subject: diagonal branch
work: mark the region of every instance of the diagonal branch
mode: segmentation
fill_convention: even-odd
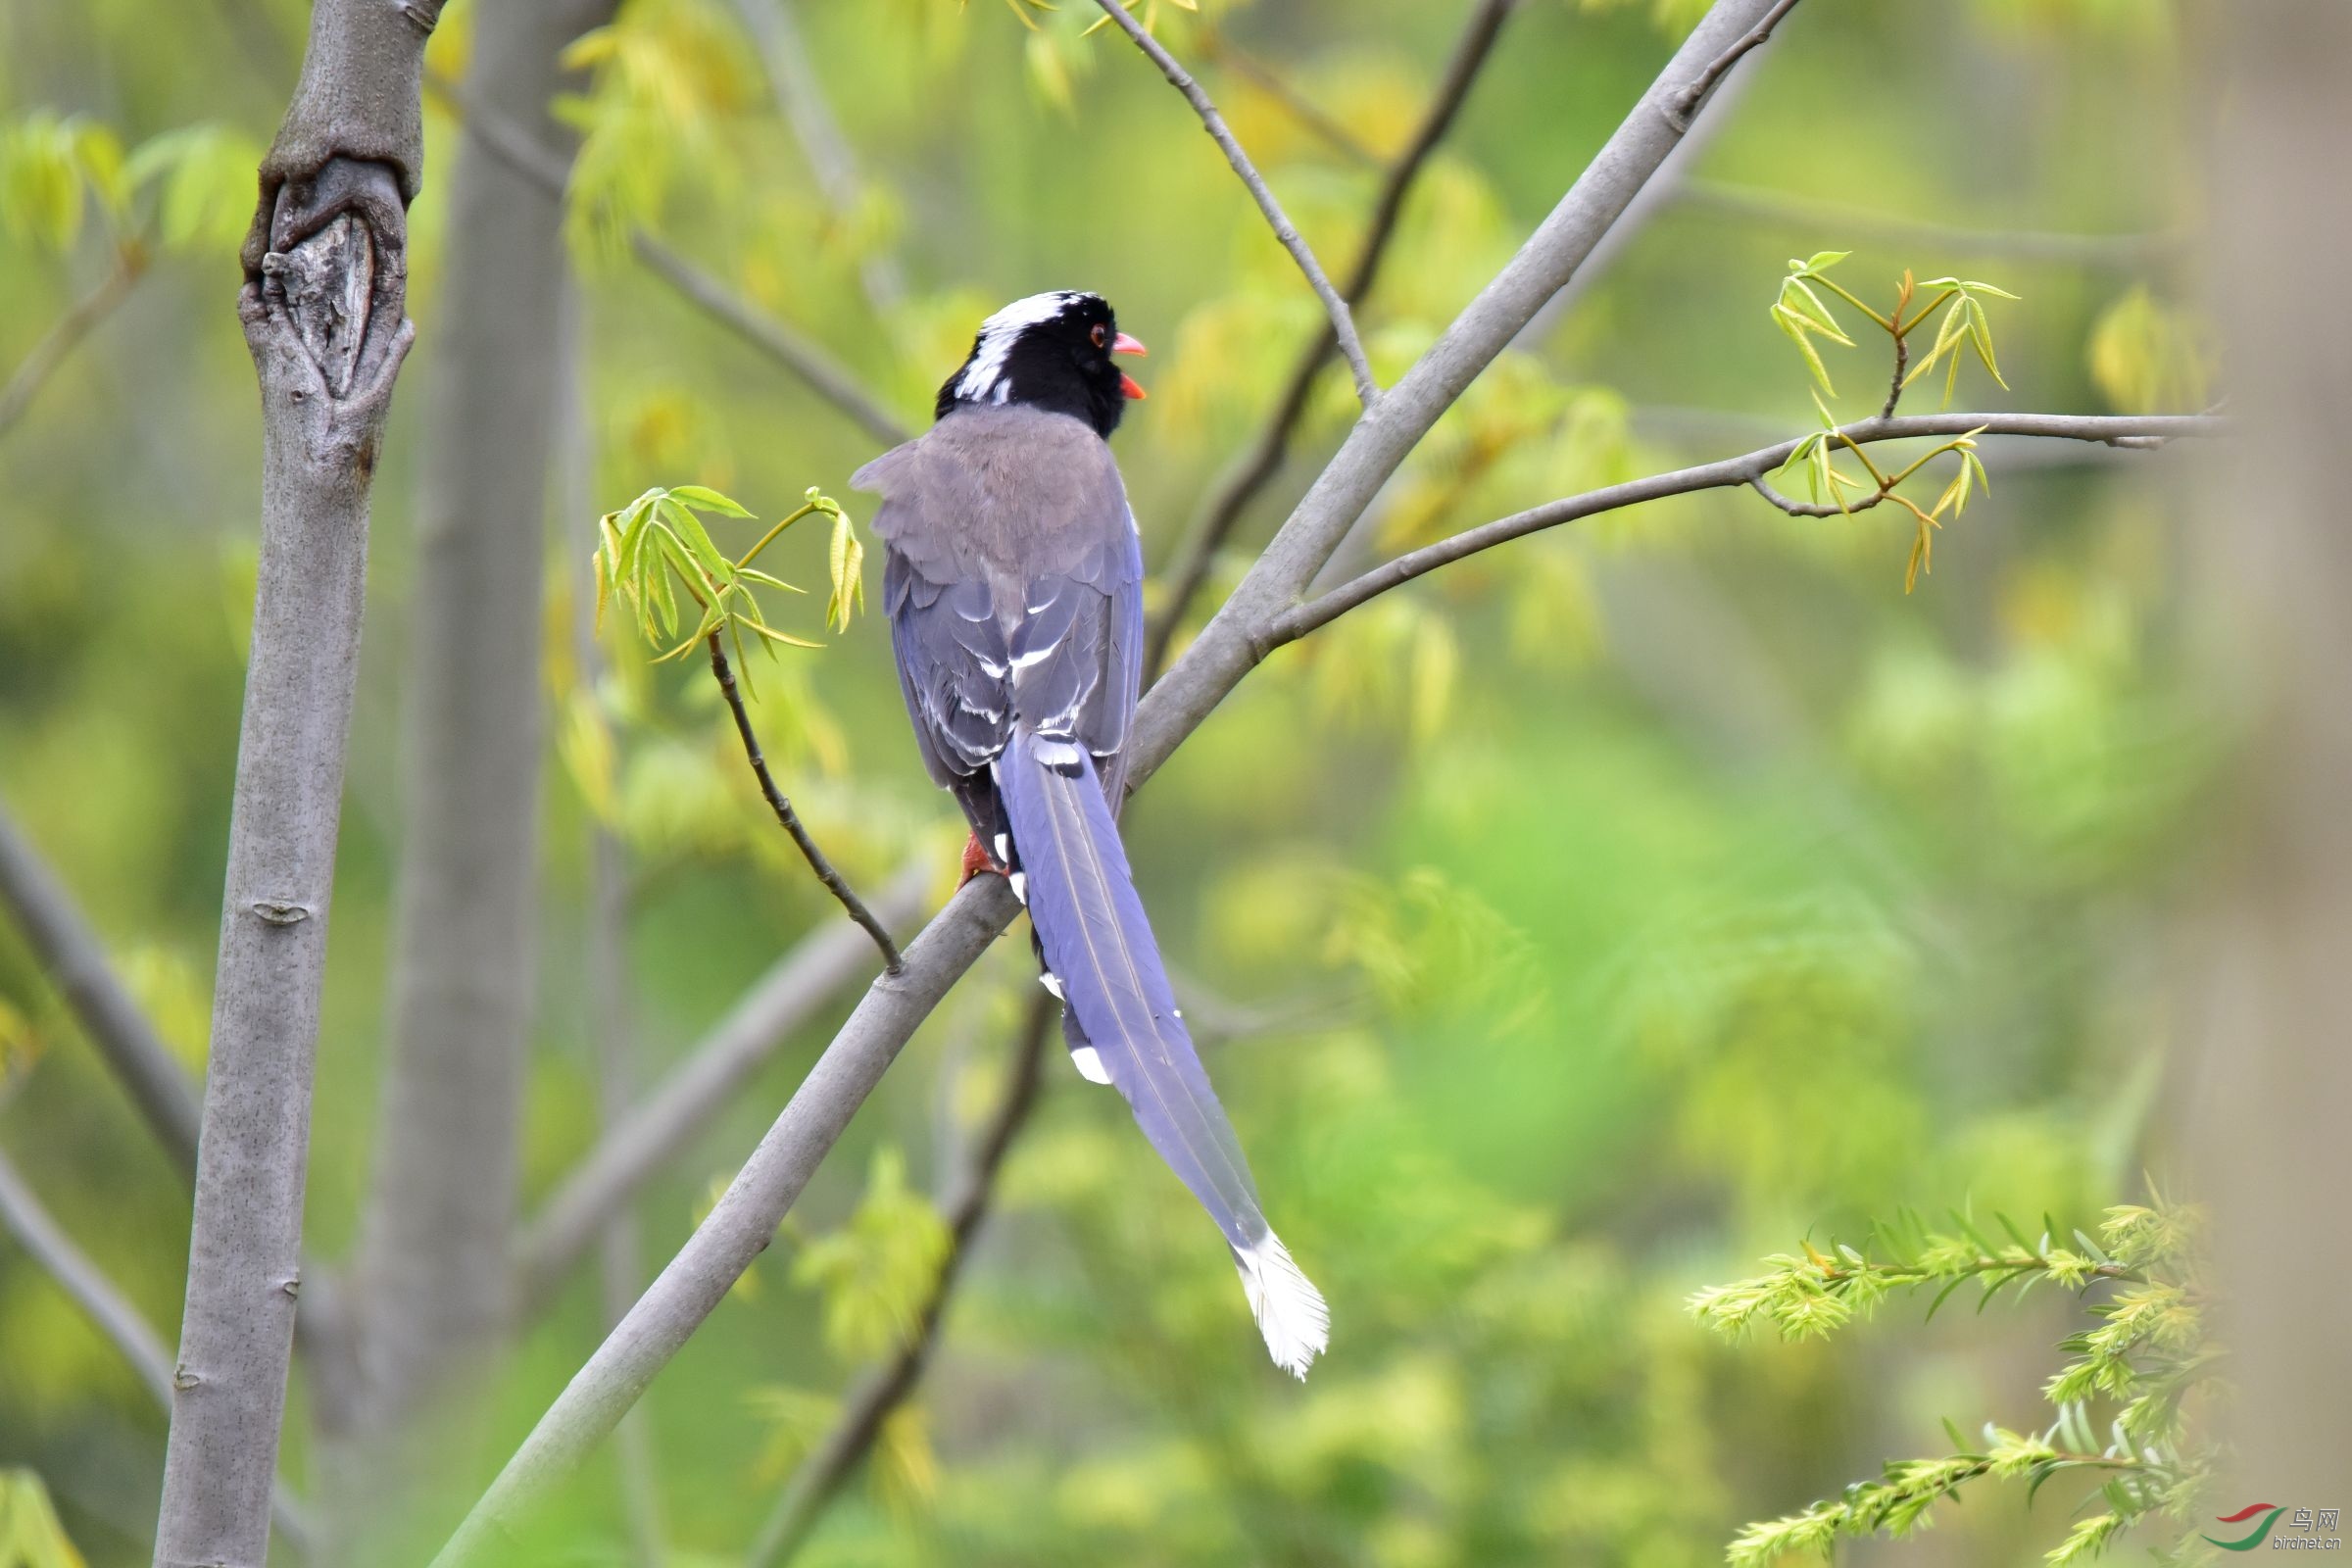
[[[124,300],[146,270],[146,254],[137,240],[128,240],[121,248],[116,263],[103,279],[72,305],[25,356],[0,391],[0,438],[4,438],[20,419],[47,381],[87,335]]]
[[[811,62],[801,32],[794,0],[737,0],[737,9],[760,51],[771,88],[836,221],[851,221],[865,203],[866,183],[856,157],[827,99],[822,78]],[[897,257],[879,247],[859,261],[859,277],[876,315],[888,318],[905,303],[907,286]]]
[[[434,1560],[436,1568],[499,1559],[524,1514],[579,1465],[762,1251],[817,1165],[914,1030],[1017,913],[1017,901],[1001,878],[967,882],[906,950],[904,972],[876,980],[704,1222],[622,1322],[568,1383]],[[1680,139],[1661,112],[1664,101],[1768,11],[1767,0],[1719,0],[1544,222],[1405,377],[1362,420],[1231,599],[1139,708],[1130,735],[1131,780],[1146,779],[1258,662],[1265,635],[1398,465],[1470,382],[1572,273]]]
[[[1978,228],[1894,215],[1785,191],[1700,179],[1681,180],[1673,194],[1680,203],[1739,220],[1815,233],[1828,229],[1845,236],[1967,257],[2010,257],[2018,260],[2130,270],[2161,262],[2181,251],[2182,236],[2168,232],[2083,233]]]
[[[830,923],[781,956],[667,1077],[634,1103],[557,1188],[522,1234],[517,1262],[519,1312],[525,1322],[545,1309],[569,1270],[594,1243],[608,1217],[697,1137],[793,1033],[849,982],[871,972],[871,946],[861,931]],[[932,873],[920,862],[908,864],[892,878],[875,903],[882,919],[902,926],[918,912]]]
[[[1115,0],[1097,0],[1105,15],[1115,22],[1191,104],[1206,131],[1255,200],[1259,210],[1323,305],[1340,349],[1351,369],[1359,402],[1368,412],[1381,396],[1346,300],[1341,296],[1206,93],[1172,55]]]
[[[1393,560],[1273,619],[1261,638],[1259,656],[1304,636],[1384,592],[1479,552],[1550,527],[1651,501],[1715,489],[1748,486],[1791,515],[1822,517],[1841,515],[1838,507],[1796,503],[1771,487],[1766,475],[1785,464],[1801,443],[1795,438],[1729,459],[1647,477],[1555,501],[1481,525]],[[2215,416],[2085,416],[1977,414],[1869,418],[1840,428],[1838,434],[1856,444],[1976,433],[2082,441],[2131,449],[2148,449],[2177,439],[2220,435],[2226,427]],[[1853,503],[1844,513],[1864,511],[1883,497]]]
[[[13,914],[31,949],[178,1171],[192,1178],[196,1163],[199,1112],[193,1087],[113,967],[104,947],[66,889],[0,807],[0,901]]]
[[[774,317],[760,311],[649,232],[640,228],[630,235],[631,248],[641,264],[712,320],[731,329],[746,343],[785,368],[878,441],[897,446],[914,433],[858,381],[857,376],[820,346]]]
[[[1175,633],[1246,510],[1278,471],[1304,413],[1314,381],[1337,345],[1328,321],[1298,359],[1269,417],[1250,447],[1232,465],[1190,530],[1182,558],[1168,572],[1173,583],[1147,641],[1146,681],[1163,668]],[[1432,152],[1450,129],[1517,0],[1479,0],[1413,137],[1389,167],[1342,293],[1351,307],[1360,306],[1370,292],[1397,224],[1403,204]]]
[[[15,1237],[29,1258],[43,1269],[113,1344],[168,1414],[172,1407],[174,1370],[172,1356],[152,1327],[98,1265],[74,1243],[43,1205],[6,1155],[0,1152],[0,1229]],[[273,1523],[278,1534],[306,1551],[311,1528],[299,1501],[281,1481],[275,1484],[271,1504]]]
[[[637,260],[699,311],[782,367],[867,433],[892,446],[903,442],[913,433],[828,352],[782,321],[764,314],[649,231],[635,227],[627,237]],[[480,137],[482,148],[553,194],[563,195],[568,183],[568,171],[503,115],[471,98],[461,85],[441,76],[427,76],[428,87],[455,110]]]
[[[120,1351],[162,1406],[169,1412],[172,1396],[172,1359],[159,1336],[96,1264],[75,1246],[42,1205],[6,1155],[0,1153],[0,1226],[15,1236],[25,1251],[82,1310]]]
[[[1202,27],[1200,36],[1203,49],[1216,63],[1246,80],[1277,103],[1289,116],[1344,157],[1366,168],[1384,168],[1386,161],[1348,127],[1277,73],[1234,43],[1213,27]]]
[[[987,1212],[1002,1162],[1036,1102],[1046,1044],[1055,1012],[1054,1000],[1041,993],[1034,1001],[1021,1026],[1002,1099],[943,1202],[950,1244],[913,1332],[891,1360],[863,1381],[830,1430],[791,1477],[748,1555],[747,1568],[779,1568],[793,1558],[829,1501],[864,1458],[890,1416],[912,1392],[923,1374],[970,1246]]]

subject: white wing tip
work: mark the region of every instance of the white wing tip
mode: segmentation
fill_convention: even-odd
[[[1312,1361],[1328,1348],[1329,1315],[1326,1301],[1301,1271],[1278,1237],[1271,1231],[1250,1248],[1232,1250],[1251,1310],[1274,1363],[1302,1382]]]

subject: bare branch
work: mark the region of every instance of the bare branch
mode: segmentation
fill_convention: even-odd
[[[20,420],[40,390],[85,337],[123,301],[146,270],[146,252],[137,240],[129,240],[121,247],[115,265],[99,282],[68,309],[26,355],[0,391],[0,438],[4,438]]]
[[[153,1328],[91,1258],[81,1251],[42,1204],[5,1153],[0,1153],[0,1226],[15,1237],[27,1255],[74,1301],[123,1356],[168,1414],[172,1405],[173,1372],[172,1357]],[[301,1504],[281,1481],[274,1488],[271,1506],[276,1530],[304,1550],[311,1531]]]
[[[896,446],[913,433],[822,348],[782,321],[764,314],[651,233],[639,227],[628,234],[632,252],[643,265],[698,310],[787,369],[837,410],[880,441]],[[429,77],[430,89],[462,115],[481,138],[481,146],[551,192],[562,194],[568,181],[567,171],[496,110],[473,101],[461,86],[440,76]]]
[[[1756,25],[1737,39],[1719,55],[1672,100],[1666,113],[1677,130],[1688,132],[1697,107],[1707,94],[1740,60],[1769,39],[1775,27],[1797,5],[1797,0],[1779,0]]]
[[[1747,486],[1790,515],[1821,517],[1840,515],[1838,507],[1797,503],[1772,488],[1765,476],[1786,463],[1801,442],[1791,439],[1730,459],[1619,484],[1546,504],[1462,532],[1396,559],[1272,620],[1260,640],[1260,655],[1298,639],[1392,588],[1495,545],[1564,523],[1659,499],[1712,489]],[[2122,448],[2143,448],[2180,438],[2219,435],[2226,426],[2216,416],[2072,416],[1977,413],[1868,419],[1841,427],[1839,434],[1859,444],[1934,436],[1958,436],[1973,432],[2092,442]],[[1846,512],[1864,511],[1884,496],[1852,504]]]
[[[1340,350],[1351,369],[1359,403],[1369,411],[1381,395],[1347,304],[1333,285],[1310,249],[1207,95],[1171,54],[1115,0],[1097,0],[1106,16],[1116,23],[1190,103],[1239,177],[1249,189],[1279,241],[1290,254],[1323,305]]]
[[[800,28],[794,0],[737,0],[737,8],[761,55],[770,85],[836,221],[854,219],[865,202],[866,181],[827,99],[821,77],[810,62]],[[905,302],[907,287],[897,258],[884,249],[861,258],[858,271],[865,295],[879,317],[890,318]]]
[[[2146,267],[2180,251],[2179,235],[2152,233],[2086,234],[2026,230],[1982,229],[1895,216],[1831,201],[1717,181],[1687,179],[1677,185],[1673,198],[1690,206],[1750,221],[1889,245],[1911,247],[1950,256],[2014,258],[2027,261],[2126,270]]]
[[[773,317],[763,314],[647,231],[637,229],[630,237],[631,248],[641,263],[710,318],[733,330],[744,342],[778,363],[877,440],[894,446],[910,438],[913,432],[859,384],[855,375],[816,344]]]
[[[1385,169],[1387,161],[1274,70],[1262,63],[1211,26],[1201,28],[1201,43],[1211,58],[1278,103],[1294,119],[1343,156],[1366,168]]]
[[[1269,417],[1249,449],[1229,467],[1190,530],[1181,560],[1168,573],[1173,583],[1147,641],[1146,682],[1162,669],[1175,633],[1246,510],[1278,471],[1305,409],[1315,378],[1337,346],[1327,321],[1298,359]],[[1518,0],[1479,0],[1414,135],[1388,169],[1343,292],[1351,307],[1360,306],[1371,291],[1407,196],[1431,154],[1450,128]]]
[[[983,875],[967,882],[907,949],[905,972],[876,980],[702,1225],[563,1393],[436,1558],[437,1565],[511,1560],[514,1524],[530,1503],[573,1469],[611,1429],[773,1238],[776,1226],[915,1028],[1012,919],[1019,906],[1004,879]]]
[[[1018,1033],[1001,1101],[941,1204],[949,1231],[949,1249],[912,1333],[891,1360],[862,1381],[832,1427],[794,1472],[747,1556],[747,1568],[779,1568],[795,1556],[828,1502],[863,1460],[891,1413],[914,1391],[928,1362],[963,1264],[988,1208],[1002,1162],[1036,1102],[1047,1041],[1057,1009],[1052,999],[1041,992],[1033,1001]]]
[[[871,947],[861,930],[830,924],[784,954],[658,1087],[634,1100],[627,1115],[604,1133],[596,1148],[564,1178],[525,1231],[517,1252],[523,1320],[544,1311],[568,1270],[589,1248],[607,1218],[633,1196],[653,1174],[677,1156],[782,1044],[847,983],[870,972]],[[879,914],[892,924],[905,924],[917,913],[933,874],[918,862],[896,873],[875,903]]]
[[[813,840],[788,799],[773,780],[716,630],[706,638],[710,663],[732,716],[748,760],[768,805],[816,876],[859,927],[865,931],[883,956],[886,974],[896,975],[904,965],[900,951],[883,922],[875,916]]]
[[[14,916],[33,952],[175,1167],[191,1178],[195,1170],[199,1113],[193,1086],[115,970],[104,948],[66,890],[0,806],[0,900]]]
[[[46,1271],[122,1354],[167,1412],[172,1400],[172,1359],[157,1334],[90,1258],[82,1252],[54,1221],[5,1154],[0,1154],[0,1221],[36,1263]]]

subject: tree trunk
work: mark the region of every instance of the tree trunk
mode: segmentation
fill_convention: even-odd
[[[185,1302],[154,1562],[161,1568],[264,1568],[295,1315],[313,1072],[334,856],[361,627],[370,485],[393,386],[413,333],[405,318],[406,209],[421,179],[420,67],[440,0],[317,0],[301,82],[260,173],[261,203],[244,253],[239,312],[257,369],[265,418],[260,567],[235,788]]]
[[[322,1436],[358,1446],[337,1460],[339,1500],[380,1515],[408,1505],[407,1467],[388,1447],[456,1377],[493,1352],[509,1325],[522,1088],[534,1008],[544,527],[562,366],[560,306],[566,271],[560,200],[481,147],[470,131],[453,180],[446,313],[434,348],[417,528],[418,561],[407,657],[403,833],[386,1068],[375,1161],[350,1300],[359,1377],[356,1409],[321,1411]],[[614,0],[505,0],[478,13],[465,97],[568,165],[572,143],[546,113],[562,82],[558,54],[582,31],[611,18]]]
[[[2352,823],[2343,807],[2352,771],[2352,714],[2342,684],[2352,664],[2352,538],[2343,529],[2342,440],[2352,421],[2352,324],[2332,303],[2352,227],[2340,181],[2352,159],[2352,99],[2346,98],[2352,14],[2339,0],[2278,0],[2267,5],[2211,9],[2208,20],[2233,77],[2215,96],[2223,116],[2211,172],[2216,306],[2227,344],[2230,411],[2242,438],[2217,453],[2198,528],[2196,572],[2226,638],[2227,711],[2250,718],[2243,770],[2221,808],[2230,824],[2223,871],[2195,913],[2189,1033],[2201,1058],[2187,1090],[2202,1195],[2213,1202],[2216,1278],[2225,1292],[2236,1396],[2232,1455],[2214,1495],[2221,1508],[2264,1498],[2287,1506],[2335,1507],[2352,1462],[2352,1346],[2342,1330],[2352,1265],[2341,1240],[2346,1200],[2352,1199]]]

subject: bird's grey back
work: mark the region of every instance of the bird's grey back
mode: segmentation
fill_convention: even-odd
[[[1133,524],[1118,469],[1107,446],[1083,420],[1017,406],[960,408],[920,436],[872,461],[853,475],[853,485],[885,497],[872,524],[876,533],[932,582],[1024,580],[1047,574],[1072,577],[1108,589],[1116,579]]]

